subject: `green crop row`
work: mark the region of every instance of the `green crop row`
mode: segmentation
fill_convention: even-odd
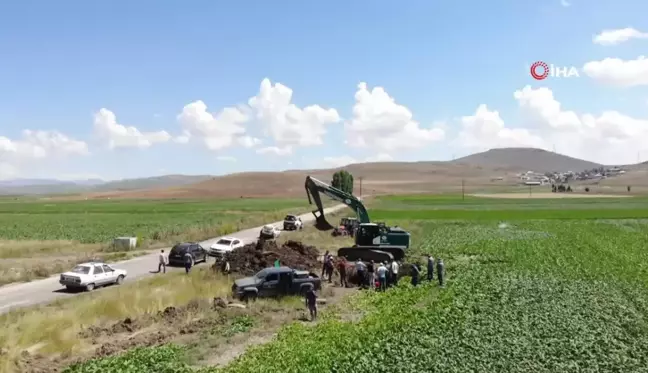
[[[648,218],[648,208],[640,209],[597,209],[591,208],[589,209],[540,209],[534,210],[530,209],[484,210],[433,209],[419,210],[395,210],[377,209],[371,210],[370,215],[373,220],[400,220],[404,219],[421,220],[518,220],[545,219],[571,219],[575,220],[590,219],[643,219]]]
[[[164,201],[89,201],[50,203],[34,202],[18,203],[12,202],[0,203],[0,239],[13,240],[72,240],[84,243],[106,243],[118,236],[135,236],[149,240],[164,240],[178,237],[188,231],[194,231],[192,238],[227,234],[242,228],[266,223],[270,220],[280,220],[283,214],[293,209],[297,212],[305,212],[305,200],[244,200]]]
[[[283,329],[275,341],[252,349],[224,369],[205,369],[200,373],[341,372],[458,372],[637,372],[646,370],[648,354],[648,253],[645,249],[648,227],[644,221],[630,220],[570,221],[540,220],[503,224],[487,221],[402,222],[414,235],[409,261],[428,254],[443,258],[446,264],[448,282],[443,289],[431,282],[415,288],[404,278],[399,286],[384,293],[362,292],[352,298],[353,308],[344,312],[362,311],[364,317],[356,324],[326,317],[314,327],[295,324]],[[131,373],[158,372],[188,372],[189,364],[183,362],[181,349],[167,347],[139,350],[131,355],[87,363],[67,373],[114,371]],[[168,370],[161,365],[151,368],[151,364],[175,364]]]

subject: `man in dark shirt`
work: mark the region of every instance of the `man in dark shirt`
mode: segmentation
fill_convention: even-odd
[[[346,269],[347,263],[344,257],[342,257],[338,263],[338,270],[340,277],[340,286],[346,288],[348,285],[347,280]]]
[[[305,303],[310,312],[311,321],[315,320],[317,316],[317,296],[313,288],[311,288],[306,292],[305,297]]]
[[[420,271],[418,263],[414,263],[411,267],[411,283],[413,286],[417,286],[419,282]]]

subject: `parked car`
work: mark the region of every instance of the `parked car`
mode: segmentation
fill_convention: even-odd
[[[306,271],[293,269],[289,267],[269,267],[260,271],[253,276],[239,279],[235,281],[232,287],[232,297],[245,301],[253,300],[259,297],[277,297],[289,295],[303,295],[310,289],[317,290],[321,289],[321,279],[315,274]]]
[[[84,289],[87,291],[93,291],[96,287],[114,284],[122,284],[127,275],[127,271],[122,269],[117,269],[105,263],[99,262],[89,262],[76,265],[72,270],[60,275],[59,283],[69,289]]]
[[[283,230],[301,230],[303,227],[303,223],[299,217],[295,215],[287,215],[284,219],[283,226]]]
[[[262,239],[274,239],[276,238],[280,235],[281,231],[273,225],[265,225],[260,232],[259,238]]]
[[[222,257],[226,254],[236,249],[244,246],[243,241],[237,238],[229,237],[222,237],[215,243],[211,245],[209,251],[209,255],[215,257]]]
[[[208,252],[200,244],[193,242],[189,242],[185,243],[179,243],[174,246],[171,250],[168,257],[169,265],[184,265],[184,257],[187,252],[191,255],[192,259],[192,265],[198,262],[206,262],[208,257]]]

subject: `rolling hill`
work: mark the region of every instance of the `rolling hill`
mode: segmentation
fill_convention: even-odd
[[[577,172],[602,166],[601,164],[596,163],[540,149],[530,148],[503,148],[499,149],[492,149],[485,152],[473,154],[465,157],[454,160],[452,163],[459,164],[470,164],[485,167],[503,167],[513,169],[520,171],[549,172],[561,172],[572,171]]]
[[[284,171],[280,172],[246,172],[220,176],[200,175],[196,176],[174,175],[106,182],[96,185],[39,185],[28,188],[22,187],[22,194],[51,194],[58,193],[77,194],[79,198],[178,198],[219,197],[224,198],[304,196],[303,182],[306,175],[311,175],[328,183],[334,171],[344,168],[353,174],[356,179],[356,194],[360,194],[360,187],[362,183],[362,194],[441,192],[462,190],[471,191],[490,189],[505,189],[517,183],[517,173],[531,170],[537,172],[566,171],[580,171],[602,166],[596,163],[570,157],[539,149],[525,148],[502,148],[475,154],[452,161],[436,162],[431,161],[413,162],[386,162],[351,164],[340,168]],[[0,193],[5,194],[7,189],[0,186]]]

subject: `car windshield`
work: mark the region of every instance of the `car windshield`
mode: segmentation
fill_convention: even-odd
[[[71,272],[81,274],[89,274],[90,270],[90,267],[88,266],[75,266],[71,271]]]
[[[285,217],[285,220],[288,221],[295,221],[296,219],[296,217],[294,216],[289,215]]]
[[[221,239],[217,241],[216,244],[221,245],[225,245],[229,246],[230,245],[232,241],[230,240],[225,239]]]
[[[268,269],[264,269],[260,271],[254,276],[257,278],[261,279],[266,277],[270,272]]]

